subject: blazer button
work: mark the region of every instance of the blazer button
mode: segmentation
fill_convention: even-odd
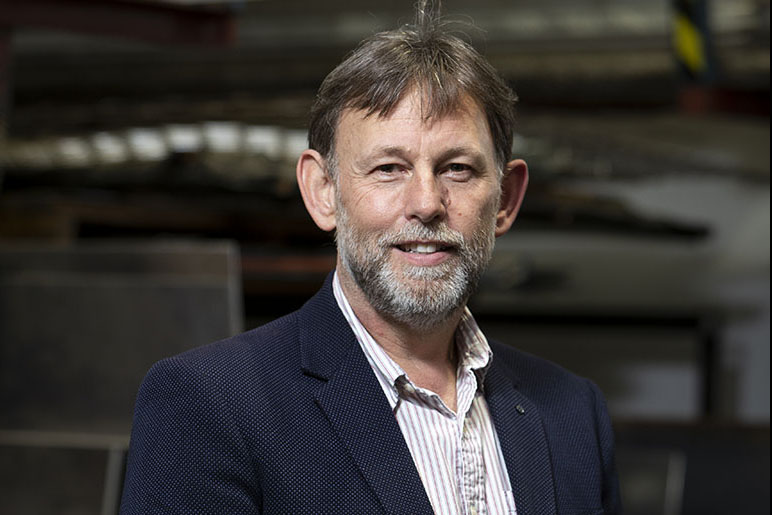
[[[521,415],[523,415],[525,414],[525,410],[522,405],[518,404],[515,408],[517,412]]]

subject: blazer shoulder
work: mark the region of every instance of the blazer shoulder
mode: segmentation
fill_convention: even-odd
[[[252,369],[259,378],[261,373],[267,373],[291,362],[297,363],[298,331],[297,312],[293,312],[266,324],[231,337],[191,349],[182,353],[161,360],[152,368],[167,367],[172,364],[201,372],[209,376],[226,376],[239,370]]]
[[[494,363],[537,408],[548,441],[559,502],[566,503],[562,498],[569,499],[571,504],[576,505],[578,496],[591,495],[586,501],[587,506],[594,506],[592,513],[619,514],[621,510],[618,481],[614,461],[614,436],[604,397],[598,387],[590,380],[577,375],[557,364],[497,342],[490,342],[494,355]],[[592,498],[596,490],[599,497]],[[578,489],[571,488],[578,485]]]
[[[537,375],[546,379],[565,381],[584,381],[584,379],[560,365],[548,360],[518,349],[510,345],[499,342],[492,339],[489,343],[494,355],[494,359],[500,361],[511,373],[516,374],[518,378],[523,380],[532,376]]]
[[[253,386],[277,388],[291,378],[303,373],[304,363],[309,362],[315,365],[331,359],[329,355],[341,354],[351,344],[346,331],[347,327],[333,296],[330,275],[317,294],[312,297],[298,310],[249,331],[206,345],[201,346],[159,361],[151,370],[183,369],[232,388],[247,380]]]
[[[597,397],[602,395],[595,384],[590,380],[572,372],[560,365],[545,359],[517,349],[512,346],[491,340],[490,345],[494,355],[494,362],[498,361],[500,365],[518,388],[538,403],[553,403],[559,400],[563,402],[577,402],[595,404]]]

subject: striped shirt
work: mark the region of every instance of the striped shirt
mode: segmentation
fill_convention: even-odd
[[[343,292],[336,272],[333,282],[333,291],[338,304],[351,327],[379,382],[398,422],[435,514],[450,515],[516,514],[514,499],[498,439],[483,391],[483,380],[492,358],[492,353],[485,337],[466,307],[456,332],[456,343],[459,359],[456,384],[457,394],[457,412],[450,410],[436,393],[414,385],[404,371],[373,338],[356,317]]]

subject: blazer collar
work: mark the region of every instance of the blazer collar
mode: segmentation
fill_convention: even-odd
[[[398,424],[367,360],[334,298],[331,273],[319,292],[307,302],[298,314],[302,372],[323,381],[316,393],[316,401],[341,439],[387,513],[432,514],[432,509]],[[550,454],[542,419],[535,404],[519,390],[514,372],[495,356],[485,378],[485,394],[498,436],[519,515],[552,515],[557,512]]]
[[[324,381],[316,392],[315,399],[383,506],[385,512],[396,514],[432,514],[432,509],[402,433],[385,396],[351,329],[337,305],[333,295],[330,274],[319,292],[305,304],[298,314],[301,363],[304,373]]]
[[[298,313],[298,321],[301,367],[303,372],[323,380],[331,378],[340,367],[352,348],[358,345],[355,337],[337,304],[332,291],[332,272],[327,277],[320,291],[305,303]]]
[[[514,374],[494,355],[493,361],[485,379],[485,394],[498,436],[519,515],[552,515],[557,514],[555,489],[550,452],[542,420],[536,405],[516,387],[517,381]]]

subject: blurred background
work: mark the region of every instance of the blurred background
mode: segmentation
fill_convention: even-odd
[[[412,20],[413,1],[275,0],[234,1],[0,0],[0,512],[7,514],[115,514],[136,389],[149,366],[158,359],[251,328],[297,308],[315,292],[334,263],[334,246],[305,213],[294,178],[295,159],[305,147],[307,114],[319,82],[361,38]],[[487,335],[555,361],[594,380],[604,390],[617,433],[620,476],[628,514],[769,514],[770,304],[769,0],[544,0],[537,2],[510,0],[445,1],[446,15],[467,24],[466,36],[495,65],[521,97],[514,153],[529,161],[532,183],[514,231],[499,240],[495,258],[471,307]]]

